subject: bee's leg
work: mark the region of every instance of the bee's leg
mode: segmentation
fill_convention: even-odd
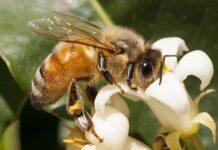
[[[99,52],[98,55],[98,66],[104,77],[109,83],[119,88],[120,89],[120,93],[124,94],[124,91],[120,85],[116,82],[114,78],[110,73],[110,72],[106,70],[107,66],[106,67],[106,62],[107,62],[105,57],[103,53],[101,52]]]
[[[77,93],[76,84],[79,81],[84,81],[91,80],[88,78],[80,78],[78,79],[72,79],[72,81],[70,85],[70,94],[69,99],[67,103],[67,112],[70,114],[74,115],[77,122],[79,126],[83,131],[87,131],[91,133],[98,139],[100,143],[104,141],[96,134],[96,133],[94,129],[94,125],[89,114],[88,113],[85,109],[83,105],[83,104],[82,100],[80,100]]]
[[[79,126],[83,131],[87,131],[93,134],[99,141],[99,143],[102,143],[103,141],[103,139],[99,137],[94,129],[94,125],[92,121],[91,117],[85,109],[83,109],[81,113],[82,114],[76,115],[76,119],[77,123]]]
[[[132,81],[134,71],[135,65],[133,62],[130,62],[128,65],[127,69],[126,78],[128,85],[132,90],[137,90],[137,87],[136,86],[134,87],[133,88]]]
[[[90,101],[93,105],[97,94],[97,89],[96,88],[89,85],[88,85],[86,89],[86,93],[89,101]]]
[[[67,112],[70,114],[75,115],[80,114],[82,112],[83,108],[82,100],[79,99],[77,92],[76,83],[79,81],[85,81],[90,79],[86,78],[80,78],[78,79],[72,79],[69,89],[69,98],[67,102],[66,109],[67,107]]]

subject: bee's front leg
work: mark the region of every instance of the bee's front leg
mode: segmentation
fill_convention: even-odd
[[[72,79],[72,81],[70,85],[70,95],[67,104],[67,112],[70,114],[74,115],[78,125],[83,131],[87,131],[91,133],[98,139],[100,143],[103,142],[103,138],[102,140],[96,133],[94,129],[94,125],[92,121],[91,117],[87,111],[85,109],[83,105],[83,101],[78,97],[76,86],[76,82],[78,82],[80,80],[85,81],[89,79],[87,78],[80,78],[78,79]]]
[[[104,77],[107,81],[108,82],[113,85],[119,88],[121,94],[124,94],[124,91],[120,85],[116,82],[114,78],[106,68],[107,68],[106,63],[107,62],[105,57],[103,53],[104,52],[99,52],[98,55],[98,66]]]
[[[128,64],[126,75],[126,80],[130,89],[135,90],[137,90],[137,86],[133,86],[132,81],[134,71],[135,67],[135,63],[131,62]]]

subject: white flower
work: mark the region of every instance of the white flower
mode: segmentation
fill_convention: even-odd
[[[90,143],[93,143],[91,145],[87,145],[81,150],[92,150],[90,149],[97,150],[140,150],[138,149],[144,150],[148,150],[148,147],[140,142],[128,136],[129,128],[129,123],[127,117],[120,112],[116,109],[110,106],[106,106],[105,111],[103,114],[95,114],[92,119],[94,124],[95,130],[98,135],[104,139],[103,143],[99,143],[99,142],[91,133],[87,132],[86,133],[86,137]]]
[[[188,51],[188,48],[185,43],[181,38],[175,37],[169,37],[167,38],[163,38],[159,40],[152,44],[152,48],[155,49],[161,50],[162,55],[182,55],[184,51]],[[176,57],[172,57],[174,58],[167,59],[165,62],[166,65],[172,69],[174,69],[177,63],[177,59]]]
[[[85,135],[87,142],[80,142],[77,144],[75,140],[69,139],[71,140],[65,140],[65,142],[72,143],[75,145],[79,145],[80,147],[82,146],[82,150],[150,150],[150,148],[144,144],[140,142],[129,136],[128,137],[129,127],[129,123],[127,117],[122,113],[116,109],[110,106],[106,106],[103,114],[97,114],[95,113],[92,118],[94,124],[94,128],[99,137],[103,139],[103,143],[99,143],[99,141],[92,133],[88,132],[85,133]],[[75,146],[68,146],[66,150],[70,150],[75,148]],[[83,146],[79,144],[83,144],[81,143],[90,143]],[[126,104],[124,104],[124,107],[126,107]],[[120,110],[123,110],[122,106]],[[118,109],[121,107],[117,107]]]
[[[212,131],[214,142],[215,140],[216,128],[215,123],[208,113],[204,112],[199,112],[198,104],[200,99],[207,94],[215,90],[208,90],[204,92],[198,97],[193,101],[185,89],[183,82],[182,84],[173,73],[168,73],[164,75],[162,84],[159,87],[159,81],[155,81],[146,91],[145,93],[151,97],[145,101],[155,114],[165,129],[165,131],[170,133],[166,138],[166,142],[170,149],[181,149],[179,142],[179,138],[187,138],[197,133],[199,128],[199,124],[202,124],[208,127]],[[177,144],[176,146],[175,141]]]
[[[182,58],[177,65],[177,59],[173,58],[167,58],[165,63],[167,67],[171,69],[171,72],[168,72],[163,75],[163,79],[161,85],[159,85],[159,79],[153,83],[144,91],[140,88],[136,92],[129,89],[126,83],[119,83],[126,93],[137,96],[137,100],[140,98],[149,106],[164,127],[166,131],[170,133],[166,138],[166,142],[170,149],[181,149],[179,142],[179,138],[186,138],[196,133],[199,128],[199,124],[202,124],[208,127],[212,132],[214,141],[215,141],[216,127],[214,121],[207,112],[199,112],[199,108],[198,105],[201,98],[205,95],[213,91],[214,90],[209,90],[202,93],[200,96],[193,100],[187,91],[183,82],[188,75],[193,75],[199,78],[201,81],[200,91],[207,87],[210,82],[214,72],[212,63],[210,59],[204,52],[199,50],[196,50],[189,53],[182,57]],[[175,38],[166,38],[159,40],[152,45],[152,48],[159,49],[163,55],[174,55],[178,53],[180,54],[184,51],[187,51],[188,49],[183,40],[179,38],[173,37]],[[95,104],[96,113],[104,113],[104,107],[108,99],[113,95],[119,91],[115,88],[109,85],[108,86],[103,87],[96,97]]]
[[[125,144],[123,150],[150,150],[152,149],[142,143],[133,138],[129,136],[128,136]],[[83,150],[109,150],[107,149],[103,148],[104,149],[98,149],[95,145],[91,144],[87,145],[86,145],[81,149]],[[115,150],[111,148],[112,149],[109,149],[110,150]]]

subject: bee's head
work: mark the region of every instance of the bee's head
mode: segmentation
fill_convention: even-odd
[[[160,69],[162,61],[162,56],[160,51],[158,50],[149,49],[148,54],[143,56],[142,57],[139,62],[138,67],[138,82],[141,84],[147,85],[149,84],[158,78],[160,73]]]

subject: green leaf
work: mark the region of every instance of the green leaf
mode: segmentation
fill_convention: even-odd
[[[11,125],[7,127],[2,137],[0,137],[0,149],[3,150],[19,150],[21,149],[20,145],[19,130],[19,120],[15,120],[17,121],[14,121]]]
[[[25,100],[25,95],[24,93],[14,81],[7,68],[7,67],[1,59],[0,60],[0,102],[0,136],[2,135],[5,128],[8,125],[17,117],[22,107]]]
[[[19,6],[15,6],[15,9],[11,9],[13,1],[8,2],[4,1],[3,3],[3,7],[5,3],[5,7],[0,9],[0,13],[5,15],[0,17],[0,36],[1,43],[0,46],[0,54],[3,59],[6,63],[15,80],[24,91],[30,91],[31,81],[35,71],[37,67],[42,60],[49,52],[52,46],[51,42],[46,42],[39,38],[33,36],[28,32],[26,28],[26,24],[32,17],[37,15],[30,8],[24,5]],[[11,2],[11,5],[7,4]]]
[[[9,120],[12,118],[12,114],[13,114],[10,109],[5,102],[4,98],[0,95],[0,108],[1,112],[0,123],[0,136],[3,132],[4,128],[6,125],[6,124],[8,121]]]

